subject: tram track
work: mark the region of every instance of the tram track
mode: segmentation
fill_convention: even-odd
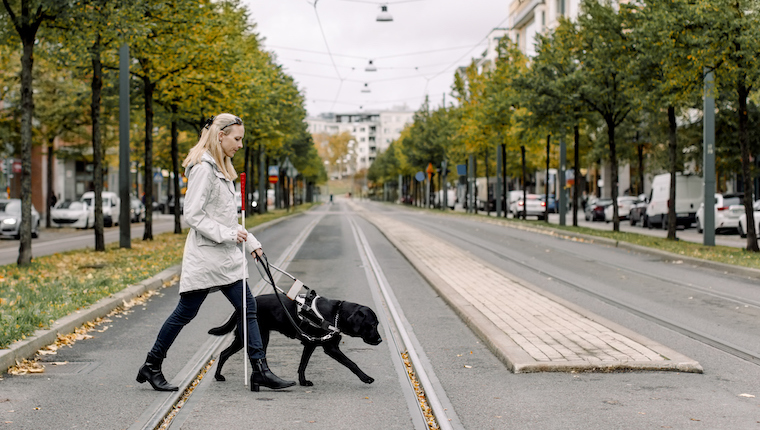
[[[352,211],[340,214],[347,217],[358,250],[361,257],[371,292],[389,345],[401,388],[408,405],[411,420],[417,430],[430,429],[458,430],[463,428],[430,364],[403,313],[363,231],[354,218]],[[181,391],[160,396],[129,430],[170,429],[174,425],[181,425],[192,412],[182,407],[195,401],[192,397],[193,392],[203,392],[201,381],[213,364],[215,356],[222,347],[228,343],[232,333],[220,338],[209,339],[182,372]],[[278,267],[287,268],[312,231],[323,217],[316,215],[274,263]],[[269,284],[263,279],[250,289],[254,296],[261,294]],[[276,283],[282,275],[279,271],[272,274]],[[327,212],[323,215],[335,213]]]
[[[592,297],[604,303],[634,315],[721,351],[756,365],[760,365],[760,352],[751,351],[698,330],[690,328],[668,318],[656,315],[641,308],[624,302],[608,295],[587,288],[575,282],[560,274],[541,268],[537,268],[530,264],[519,259],[511,257],[495,250],[493,246],[488,246],[454,229],[446,229],[432,223],[426,223],[425,228],[441,233],[448,237],[464,242],[483,250],[502,260],[515,264],[543,276],[551,277],[553,280],[584,294]],[[698,287],[694,287],[679,283],[683,287],[709,294],[724,300],[736,302],[757,307],[757,303],[728,295],[706,291]],[[663,282],[672,282],[669,280],[629,269],[625,270]],[[614,265],[608,265],[616,269],[621,269]]]

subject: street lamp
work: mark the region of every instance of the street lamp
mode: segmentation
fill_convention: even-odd
[[[376,21],[381,22],[392,22],[393,20],[392,16],[390,14],[387,9],[387,5],[382,5],[381,8],[381,13],[377,16]]]

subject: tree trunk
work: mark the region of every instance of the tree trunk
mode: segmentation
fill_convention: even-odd
[[[173,184],[172,182],[175,209],[174,212],[174,234],[181,234],[182,230],[180,218],[180,196],[179,171],[178,148],[178,120],[177,116],[178,108],[174,103],[171,107],[172,111],[171,132],[171,155],[173,178]]]
[[[47,199],[46,222],[46,228],[51,228],[51,210],[53,206],[54,196],[55,195],[53,178],[54,174],[54,164],[53,160],[55,152],[54,143],[55,135],[50,137],[48,144],[47,159]]]
[[[91,83],[91,109],[92,131],[93,163],[94,202],[95,225],[94,229],[95,233],[95,251],[105,252],[103,204],[102,202],[103,182],[102,149],[100,115],[102,84],[102,71],[101,56],[100,35],[96,34],[94,43],[91,48],[91,58],[93,71],[93,75]],[[116,223],[118,214],[112,214],[111,224]],[[129,202],[124,202],[124,204],[129,204]]]
[[[152,229],[152,215],[153,211],[152,207],[153,195],[153,178],[152,174],[153,164],[152,155],[153,139],[152,135],[153,131],[153,94],[155,85],[148,76],[143,77],[144,89],[145,133],[145,139],[144,144],[145,148],[144,161],[144,190],[146,213],[143,240],[153,240]],[[175,212],[179,212],[180,208],[178,196],[174,195],[174,204]]]
[[[610,117],[606,119],[608,135],[608,143],[610,152],[611,174],[611,194],[613,210],[613,231],[620,232],[620,225],[618,205],[618,162],[616,153],[615,130],[614,120]]]
[[[29,11],[27,7],[26,13],[21,16],[24,26],[25,34],[20,34],[23,45],[21,80],[21,133],[22,155],[21,190],[22,221],[19,230],[20,240],[17,264],[21,266],[31,264],[32,255],[31,230],[32,226],[31,219],[31,172],[32,138],[32,121],[34,108],[33,97],[33,79],[32,75],[33,65],[33,53],[36,29],[30,32],[26,24],[30,19],[28,15]]]
[[[755,230],[755,226],[753,206],[754,186],[751,175],[750,155],[750,151],[748,139],[748,123],[747,98],[749,94],[749,90],[746,85],[744,78],[742,77],[737,85],[738,95],[738,135],[741,151],[741,156],[742,172],[744,187],[744,195],[743,200],[747,222],[746,250],[756,252],[760,251],[758,247],[757,235]]]
[[[675,208],[676,197],[676,172],[678,171],[677,154],[677,127],[675,115],[675,108],[672,106],[668,106],[669,138],[670,183],[668,206],[667,223],[668,232],[667,235],[667,240],[676,240],[676,232],[677,216]]]
[[[573,226],[578,227],[578,210],[580,185],[579,156],[579,126],[575,124],[574,129],[574,173],[573,196],[573,201],[572,205],[573,209]]]

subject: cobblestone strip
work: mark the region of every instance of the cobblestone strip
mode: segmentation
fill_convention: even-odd
[[[431,272],[476,309],[532,359],[540,370],[652,369],[671,369],[702,372],[699,364],[661,345],[637,335],[624,334],[608,327],[616,325],[594,316],[590,318],[528,287],[485,264],[445,242],[390,217],[362,211],[362,215],[375,225],[403,252],[412,254],[409,260],[426,266],[425,271]]]

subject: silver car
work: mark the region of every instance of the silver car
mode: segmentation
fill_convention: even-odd
[[[10,237],[16,239],[20,239],[20,227],[22,215],[21,210],[21,199],[2,199],[0,202],[0,237]],[[32,237],[37,238],[39,233],[40,216],[32,204]]]

